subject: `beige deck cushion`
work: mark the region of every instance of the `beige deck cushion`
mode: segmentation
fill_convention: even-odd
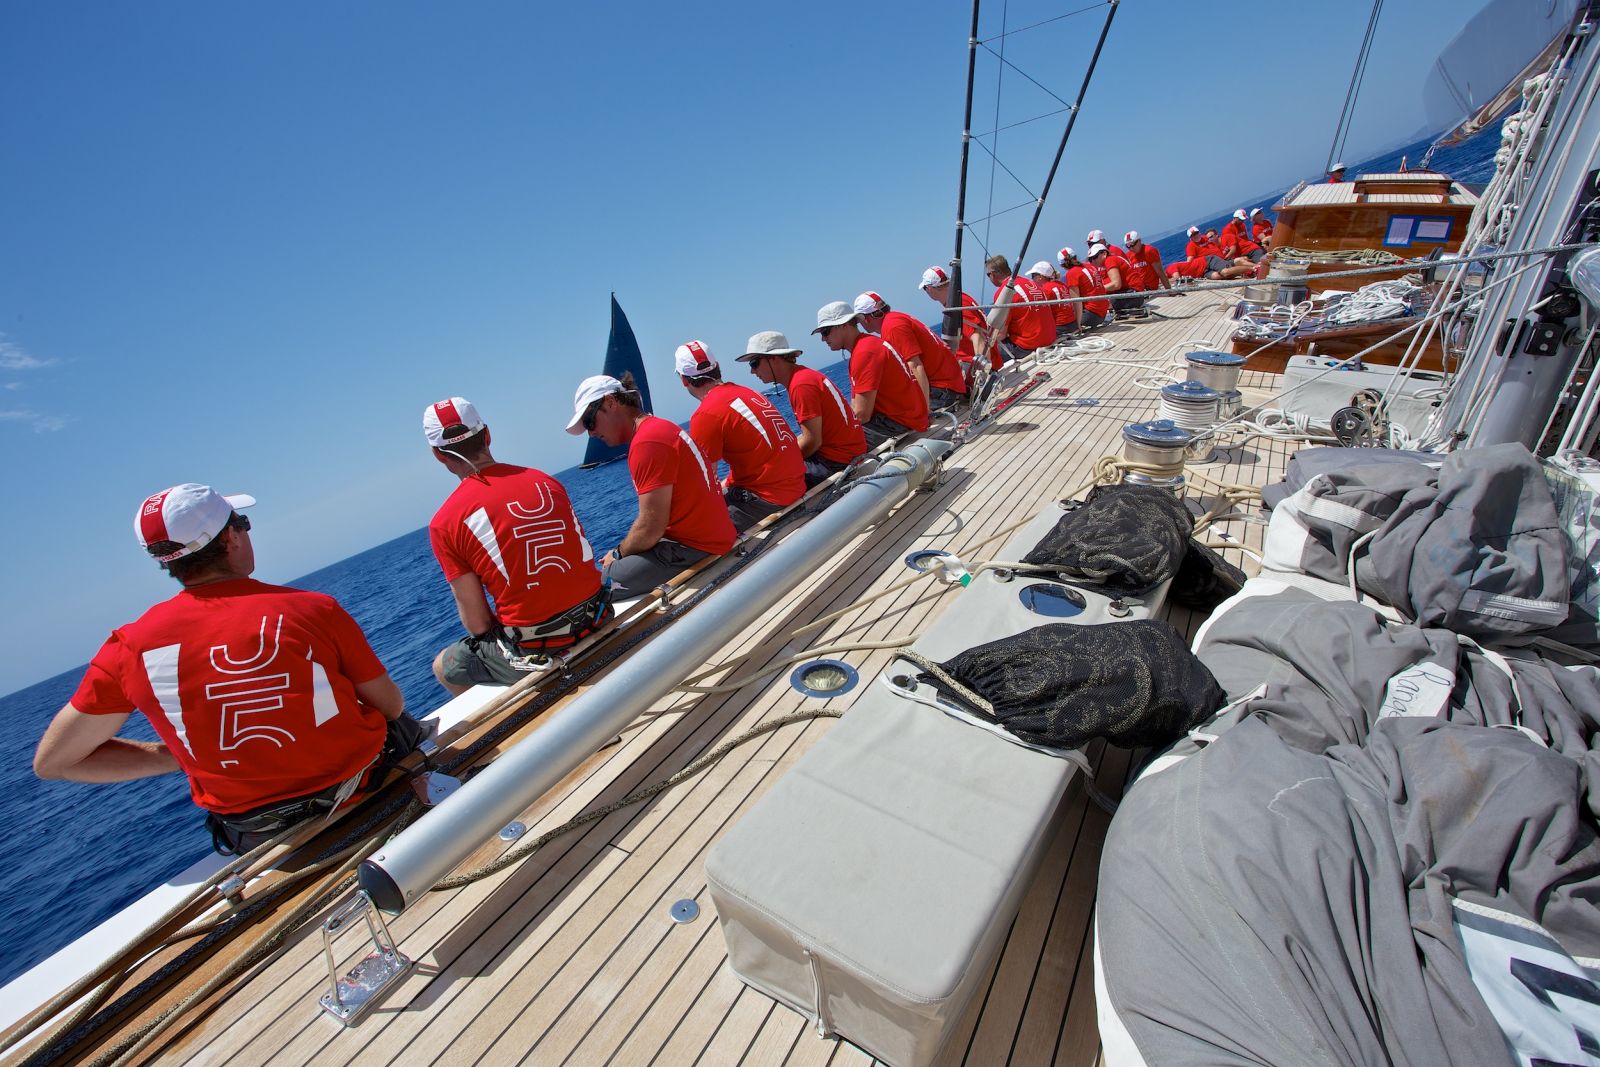
[[[888,1063],[909,1067],[932,1061],[998,952],[1042,855],[1075,767],[1059,757],[1032,751],[898,693],[875,679],[853,707],[712,849],[705,868],[734,971],[742,980],[811,1017],[825,1034],[838,1034]],[[963,648],[1054,621],[1024,609],[1018,591],[1039,579],[1000,581],[987,573],[974,580],[914,647],[928,657],[942,660]],[[1000,553],[1016,560],[1051,527],[1061,512],[1052,507],[1035,519]],[[1074,621],[1109,622],[1105,598],[1087,592],[1088,609]],[[914,673],[902,660],[894,662],[887,675]],[[1128,617],[1149,617],[1151,596]]]

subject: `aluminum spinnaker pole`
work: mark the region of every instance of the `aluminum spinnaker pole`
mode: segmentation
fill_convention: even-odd
[[[844,494],[809,522],[769,548],[673,626],[630,656],[578,697],[555,712],[532,734],[516,744],[363,862],[358,870],[359,883],[377,906],[393,913],[403,910],[661,698],[672,692],[686,677],[739,638],[778,599],[829,564],[845,541],[881,519],[902,499],[937,475],[940,459],[952,449],[949,441],[922,439],[885,458],[874,473],[851,484]]]
[[[1036,207],[1014,264],[1015,273],[1021,275],[1025,268],[1023,263],[1054,179],[1085,97],[1119,4],[1121,0],[1109,0],[1109,9],[1075,102],[1072,106],[1063,134],[1046,180],[1037,200]]]
[[[976,57],[978,38],[980,0],[973,0],[972,4],[965,105],[964,112],[954,250],[950,263],[951,280],[944,317],[944,337],[952,352],[959,348],[962,332],[962,255],[963,239],[966,226],[964,216],[969,160]]]

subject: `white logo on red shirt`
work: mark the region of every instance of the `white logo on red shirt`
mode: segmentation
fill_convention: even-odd
[[[289,688],[290,678],[287,672],[261,673],[275,661],[280,651],[279,642],[283,618],[280,613],[268,638],[268,617],[262,616],[258,648],[246,658],[236,658],[228,645],[211,646],[208,658],[213,669],[222,674],[247,676],[206,684],[204,690],[206,699],[219,705],[219,750],[233,750],[252,740],[265,740],[281,748],[296,741],[294,733],[270,719],[285,708],[284,694]],[[222,761],[226,767],[238,761]]]
[[[548,518],[555,510],[555,499],[547,486],[539,485],[537,502],[531,507],[517,501],[507,502],[507,511],[518,523],[512,527],[511,534],[513,538],[524,543],[527,575],[531,578],[526,584],[527,589],[539,585],[537,573],[547,567],[555,567],[558,573],[569,571],[572,564],[558,552],[568,533],[568,525],[560,518]],[[545,554],[540,551],[553,547],[559,550],[553,554]]]

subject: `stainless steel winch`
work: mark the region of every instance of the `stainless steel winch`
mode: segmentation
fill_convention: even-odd
[[[1125,482],[1162,487],[1181,497],[1185,488],[1184,465],[1187,450],[1194,436],[1168,419],[1159,419],[1147,422],[1126,424],[1123,429],[1125,460],[1156,469],[1148,471],[1124,471],[1123,478]]]

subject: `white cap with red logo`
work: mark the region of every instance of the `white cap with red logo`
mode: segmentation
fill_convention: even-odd
[[[1247,215],[1244,209],[1240,208],[1235,210],[1232,217],[1239,220],[1243,221],[1247,220]]]
[[[581,382],[575,394],[575,413],[567,425],[566,431],[574,436],[585,434],[583,419],[590,405],[608,395],[624,393],[626,389],[620,380],[604,374],[587,377]]]
[[[718,365],[709,348],[703,341],[692,340],[680,346],[675,350],[674,361],[676,372],[685,377],[696,377],[705,375],[717,369]]]
[[[931,266],[922,273],[919,287],[925,290],[932,287],[948,284],[950,279],[948,273],[942,268],[938,266]]]
[[[1125,233],[1124,238],[1125,244],[1135,244],[1140,242],[1140,236],[1137,230],[1130,230]]]
[[[1104,243],[1105,239],[1104,231],[1097,229],[1089,231],[1086,237],[1086,243],[1092,245],[1098,243]]]
[[[852,308],[855,313],[861,315],[873,315],[888,309],[887,303],[878,293],[871,291],[867,291],[857,295],[852,304]]]
[[[470,401],[460,397],[452,397],[424,408],[423,427],[426,438],[431,446],[439,448],[458,443],[484,429],[485,424]]]
[[[203,548],[222,532],[235,512],[253,506],[256,502],[252,496],[240,494],[224,496],[208,486],[196,483],[183,483],[146,498],[135,513],[134,528],[140,545],[158,561],[164,563],[186,556]]]
[[[1064,246],[1058,252],[1058,262],[1064,267],[1069,259],[1076,259],[1076,253],[1074,248],[1070,246]]]
[[[1186,234],[1191,237],[1197,235],[1201,232],[1198,226],[1192,225],[1186,229]]]

